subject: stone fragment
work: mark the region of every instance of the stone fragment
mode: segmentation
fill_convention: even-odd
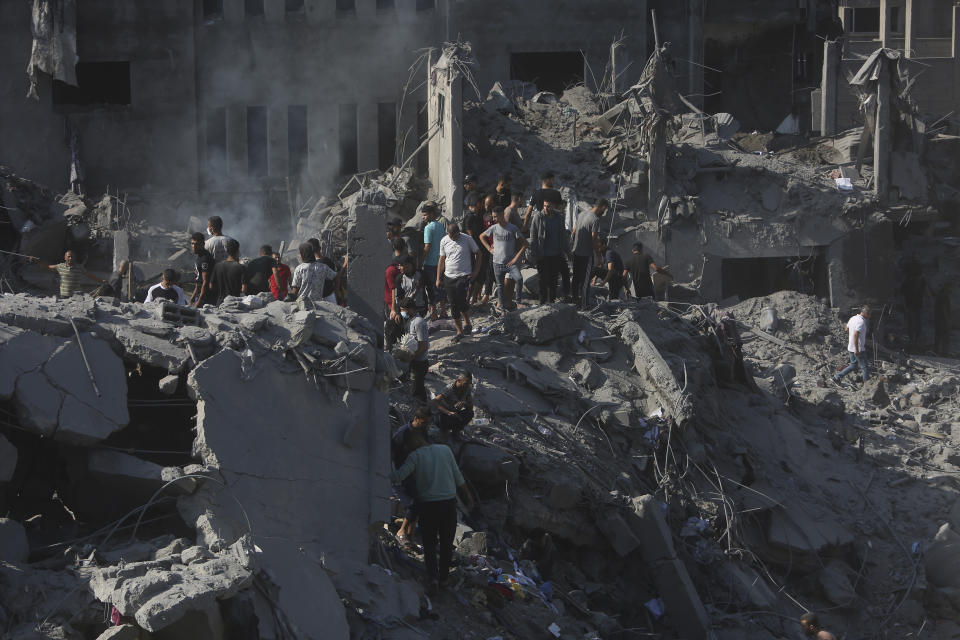
[[[183,348],[165,339],[148,334],[126,325],[113,325],[113,334],[125,352],[125,356],[128,361],[145,364],[165,370],[173,374],[180,372],[189,356],[188,352]]]
[[[924,560],[927,580],[932,584],[938,587],[960,589],[960,573],[957,569],[960,565],[960,536],[951,527],[950,523],[945,523],[940,527],[931,544],[924,553]]]
[[[600,387],[605,383],[607,378],[604,372],[594,361],[587,359],[582,359],[574,365],[571,377],[579,384],[589,389],[596,389]]]
[[[840,607],[850,607],[856,599],[857,595],[851,580],[851,570],[849,566],[836,559],[831,559],[817,577],[818,582],[826,599],[833,604]]]
[[[760,315],[759,328],[763,331],[770,333],[772,333],[776,331],[778,324],[778,320],[776,308],[772,307],[765,307],[761,309]]]
[[[809,570],[815,570],[821,566],[821,558],[841,552],[852,544],[855,536],[834,518],[824,515],[819,517],[806,513],[793,512],[784,507],[779,507],[771,510],[767,532],[767,540],[770,546],[781,554],[784,559],[790,558],[794,565]]]
[[[24,331],[15,327],[0,325],[0,399],[7,400],[13,396],[17,380],[22,374],[36,369],[46,362],[53,353],[64,341],[58,338],[38,334],[31,331]]]
[[[580,317],[573,305],[557,303],[539,306],[508,314],[504,321],[504,327],[507,332],[517,337],[520,342],[542,344],[576,332],[580,326]]]
[[[41,370],[34,370],[19,377],[16,382],[14,397],[19,423],[24,427],[46,437],[52,437],[58,426],[58,420],[62,403],[62,397]]]
[[[862,389],[862,395],[870,398],[871,402],[875,405],[882,408],[887,406],[892,402],[886,390],[883,380],[879,375],[865,382]]]
[[[18,453],[16,447],[12,444],[0,433],[0,483],[5,482],[9,482],[12,478],[15,471],[18,458]]]
[[[620,557],[624,557],[639,547],[641,543],[623,517],[616,513],[608,513],[598,519],[597,525],[601,531],[605,536],[613,549]]]
[[[474,531],[471,535],[464,537],[456,547],[457,553],[463,557],[468,558],[477,555],[487,555],[487,534],[484,532],[478,532]]]
[[[175,393],[178,387],[179,381],[179,376],[175,375],[167,375],[159,380],[158,387],[160,392],[166,395],[171,395]]]
[[[460,453],[460,467],[463,474],[474,484],[487,487],[502,486],[504,481],[516,483],[519,478],[519,462],[511,455],[499,449],[478,444],[469,443],[464,445]]]
[[[214,557],[214,554],[204,547],[198,546],[192,546],[182,551],[180,555],[181,561],[184,565],[190,565],[198,562],[202,562],[210,559]]]
[[[139,640],[140,636],[140,631],[134,625],[126,624],[115,626],[109,628],[98,636],[96,640]]]
[[[729,561],[722,564],[720,571],[720,576],[740,601],[754,607],[770,608],[776,605],[776,595],[759,575],[747,564],[735,561]]]
[[[14,564],[22,564],[27,562],[29,554],[29,546],[25,530],[21,524],[14,520],[6,518],[0,518],[0,561],[7,562]]]

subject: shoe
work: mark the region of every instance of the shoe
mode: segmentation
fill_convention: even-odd
[[[463,331],[465,335],[472,335],[473,331],[473,329],[472,324],[468,324],[464,325]]]
[[[844,388],[840,378],[835,375],[830,375],[830,379],[833,384],[839,388]]]
[[[480,298],[479,303],[482,304],[486,304],[490,301],[490,296],[488,295],[484,295]]]
[[[456,344],[460,342],[463,338],[463,334],[458,333],[453,339],[453,343]]]

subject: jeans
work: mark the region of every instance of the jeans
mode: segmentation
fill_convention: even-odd
[[[566,255],[565,256],[562,252],[559,257],[558,272],[561,279],[561,291],[563,296],[571,296],[571,276],[570,269]]]
[[[457,522],[456,505],[455,499],[430,502],[419,502],[416,508],[419,519],[419,523],[424,553],[424,560],[428,580],[437,579],[442,585],[448,577],[452,557],[453,545]],[[438,564],[438,548],[439,550],[439,567]]]
[[[501,310],[506,311],[504,296],[504,290],[505,276],[509,276],[516,283],[514,303],[519,304],[522,294],[523,278],[519,267],[515,264],[511,266],[499,263],[493,263],[493,270],[494,276],[498,289],[498,296]]]
[[[850,373],[859,368],[864,382],[865,382],[870,378],[867,357],[862,352],[859,354],[854,354],[853,352],[849,352],[850,360],[850,364],[834,377],[838,380]]]
[[[546,303],[552,303],[556,301],[557,279],[560,268],[560,255],[553,256],[540,256],[537,261],[537,270],[539,274],[539,300],[541,304]]]

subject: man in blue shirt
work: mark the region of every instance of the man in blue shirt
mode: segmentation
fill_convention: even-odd
[[[444,290],[436,286],[437,270],[440,254],[440,242],[446,234],[445,226],[439,219],[439,209],[435,203],[429,202],[422,207],[422,213],[425,223],[423,233],[423,262],[422,269],[431,317],[434,321],[445,314],[444,304],[445,300],[445,294]]]

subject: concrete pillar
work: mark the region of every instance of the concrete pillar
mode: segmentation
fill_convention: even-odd
[[[429,174],[435,196],[445,207],[444,215],[449,219],[458,220],[462,213],[463,188],[462,123],[463,112],[462,97],[462,77],[452,68],[430,65],[428,80],[428,135],[439,129],[429,143]]]
[[[838,80],[841,63],[842,41],[825,41],[824,46],[824,57],[821,88],[821,113],[820,131],[823,136],[832,135],[837,132],[837,118]]]
[[[905,53],[905,57],[909,58],[917,56],[913,50],[914,44],[914,26],[913,13],[915,6],[914,0],[906,0],[904,8],[904,26],[905,42],[904,47]]]
[[[226,131],[227,153],[227,174],[234,178],[247,176],[247,143],[246,120],[246,107],[241,105],[226,106]]]
[[[612,42],[609,53],[611,66],[611,84],[613,92],[619,95],[627,89],[625,72],[629,63],[629,58],[625,42]]]
[[[288,146],[287,113],[286,105],[270,105],[268,109],[267,121],[268,133],[268,161],[269,175],[277,177],[287,176],[289,167]]]
[[[235,24],[239,24],[243,22],[245,17],[245,9],[244,0],[223,0],[223,14],[225,23]]]
[[[305,0],[305,9],[308,23],[313,24],[319,24],[330,23],[336,19],[336,4],[335,0]]]
[[[269,23],[282,23],[285,21],[286,9],[284,0],[263,0],[264,4],[264,10],[265,20]]]
[[[351,207],[348,216],[347,240],[349,252],[349,263],[346,271],[349,291],[348,306],[351,310],[367,318],[378,331],[382,333],[383,323],[383,275],[385,267],[390,261],[392,252],[384,232],[387,211],[385,207],[359,204]]]
[[[660,117],[657,122],[653,125],[650,136],[650,143],[648,174],[648,214],[657,211],[661,199],[665,191],[666,135],[666,121],[665,117]]]
[[[688,100],[699,108],[703,107],[704,81],[704,70],[702,66],[704,62],[704,0],[688,0],[689,24],[688,65]]]
[[[113,271],[118,270],[120,262],[130,259],[129,232],[124,229],[113,232],[114,247],[113,260]]]
[[[325,103],[321,104],[308,105],[307,121],[308,125],[308,171],[311,181],[315,181],[325,190],[329,185],[322,183],[330,177],[338,173],[339,156],[338,133],[339,112],[337,104]]]
[[[876,123],[874,142],[874,190],[879,202],[883,205],[887,200],[889,191],[891,114],[890,67],[886,58],[881,56],[879,60],[880,72],[878,81]]]
[[[377,169],[379,157],[378,150],[378,103],[375,101],[359,103],[357,107],[358,127],[358,170],[362,172],[373,169]]]
[[[892,36],[890,19],[890,8],[891,4],[890,0],[881,0],[880,9],[880,35],[881,45],[883,48],[887,48],[890,42]]]

